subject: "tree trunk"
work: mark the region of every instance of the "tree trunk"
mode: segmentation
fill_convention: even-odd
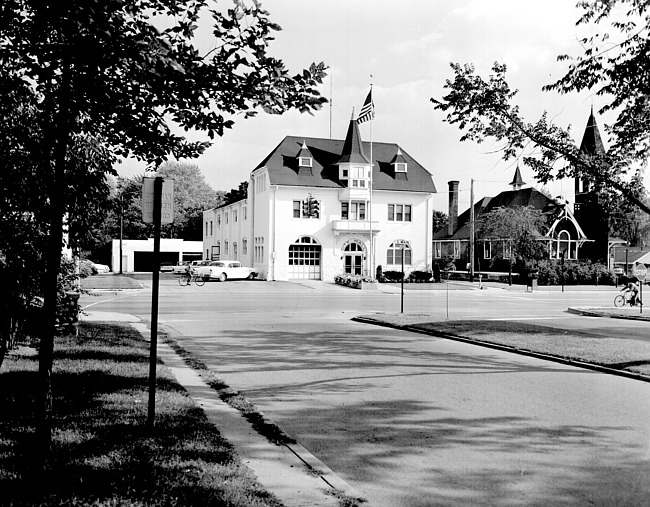
[[[47,129],[48,145],[53,147],[53,151],[46,151],[46,155],[52,158],[49,166],[54,173],[49,190],[50,208],[50,219],[46,258],[46,268],[43,280],[43,315],[40,333],[39,360],[39,378],[36,404],[36,443],[39,454],[44,460],[49,454],[51,449],[53,397],[52,390],[52,375],[54,340],[56,328],[58,282],[61,262],[63,242],[63,220],[65,212],[66,177],[66,164],[68,145],[70,137],[70,67],[62,65],[63,74],[58,97],[59,108],[54,118],[53,129]]]

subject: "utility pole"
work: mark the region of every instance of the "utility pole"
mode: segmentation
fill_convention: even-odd
[[[475,225],[474,202],[474,179],[471,179],[470,192],[470,236],[469,249],[470,277],[470,282],[474,282],[474,261],[475,253],[474,255],[475,245]]]

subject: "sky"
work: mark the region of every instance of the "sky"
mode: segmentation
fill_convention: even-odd
[[[516,166],[516,161],[503,162],[495,146],[460,141],[461,132],[456,127],[443,122],[444,114],[435,110],[429,99],[443,97],[445,80],[454,77],[449,62],[474,64],[478,73],[486,78],[495,61],[507,64],[510,87],[519,90],[516,100],[525,119],[533,122],[546,110],[550,120],[564,128],[570,126],[575,140],[580,143],[592,105],[597,111],[603,101],[589,93],[566,95],[542,91],[543,86],[554,82],[565,74],[568,63],[556,61],[559,54],[579,55],[583,51],[578,39],[586,34],[587,27],[575,27],[581,12],[575,6],[575,0],[317,0],[262,0],[262,7],[269,11],[271,19],[282,27],[271,44],[269,53],[284,60],[292,75],[321,60],[331,68],[320,92],[332,101],[313,115],[290,112],[278,117],[261,112],[254,118],[235,117],[235,126],[215,142],[200,158],[190,161],[200,167],[208,183],[216,190],[228,191],[249,178],[250,173],[286,135],[329,138],[344,139],[353,108],[359,110],[372,84],[376,116],[372,124],[372,141],[396,143],[431,173],[438,192],[434,199],[434,208],[447,212],[448,180],[460,181],[459,205],[461,210],[469,208],[470,182],[474,180],[474,201],[509,189]],[[573,181],[565,180],[545,187],[552,194],[573,201]],[[120,175],[128,177],[144,172],[144,166],[134,161],[126,161],[116,167]],[[524,181],[529,185],[542,189],[523,162],[520,167]],[[370,141],[370,122],[365,122],[360,128],[362,140]],[[604,126],[614,118],[596,116],[607,148]]]

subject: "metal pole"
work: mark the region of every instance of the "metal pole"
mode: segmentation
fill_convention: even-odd
[[[475,228],[474,202],[474,179],[471,179],[470,194],[470,234],[469,255],[470,271],[469,275],[470,279],[470,282],[474,282],[474,268]]]
[[[119,253],[119,274],[123,274],[123,196],[121,193],[120,198],[120,232]]]
[[[403,246],[402,245],[401,252],[401,258],[402,256],[401,263],[402,276],[401,279],[401,313],[405,312],[404,311],[404,254],[405,250]]]
[[[159,286],[160,252],[161,210],[163,177],[156,177],[154,181],[154,206],[153,210],[154,230],[154,251],[152,271],[152,293],[150,345],[149,393],[147,427],[154,429],[155,413],[156,377],[157,355],[157,334],[158,312]]]

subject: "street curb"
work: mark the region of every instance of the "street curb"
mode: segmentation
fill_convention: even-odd
[[[526,350],[519,349],[510,346],[481,341],[431,330],[426,330],[418,328],[414,326],[401,326],[362,317],[355,317],[350,320],[362,323],[375,325],[422,334],[469,344],[535,358],[557,363],[609,374],[650,383],[650,377],[630,372],[623,371],[592,363],[564,358]]]
[[[650,316],[630,315],[610,314],[591,308],[569,307],[567,310],[569,313],[586,316],[617,319],[641,321],[650,322]]]
[[[204,411],[219,413],[222,418],[228,413],[235,422],[225,423],[223,419],[215,420],[214,416],[208,417],[228,442],[236,441],[240,444],[231,444],[237,450],[243,461],[257,476],[261,484],[280,499],[286,507],[337,507],[341,504],[336,496],[341,494],[355,500],[366,507],[371,507],[367,500],[326,465],[298,443],[277,445],[258,433],[239,411],[231,407],[219,398],[218,394],[201,378],[198,372],[186,363],[183,357],[165,343],[159,343],[160,352],[159,357],[168,366],[173,363],[175,376],[180,384]],[[252,440],[257,440],[253,446],[258,454],[263,447],[266,458],[251,458],[242,451],[243,443]],[[212,393],[209,405],[207,400],[200,401],[191,395],[191,388],[195,388],[197,384]],[[147,340],[143,330],[149,330],[148,326],[142,323],[131,323]],[[173,329],[160,325],[168,335],[176,335]],[[182,380],[183,374],[175,375],[184,370],[189,377],[185,385]],[[265,420],[280,427],[265,415]]]

